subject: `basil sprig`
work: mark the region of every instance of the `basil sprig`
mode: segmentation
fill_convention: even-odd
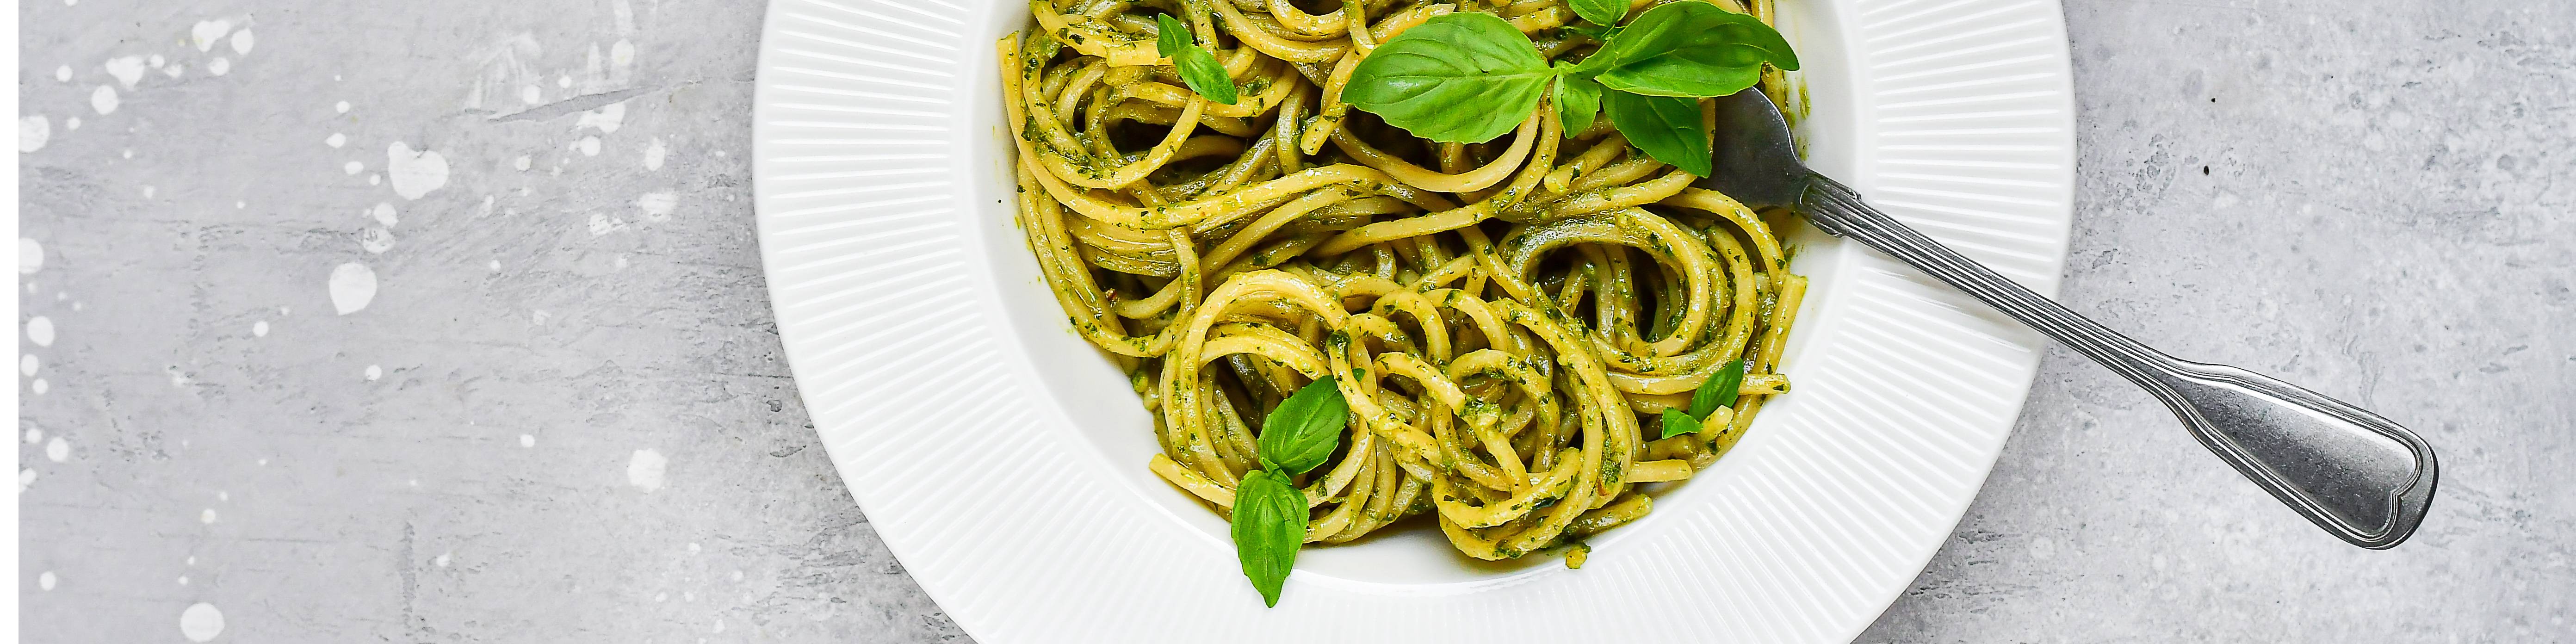
[[[1756,18],[1700,2],[1676,2],[1655,6],[1622,26],[1615,26],[1627,3],[1617,0],[1574,0],[1576,14],[1603,27],[1575,29],[1604,43],[1580,63],[1549,65],[1526,36],[1500,18],[1484,13],[1457,13],[1435,17],[1384,42],[1355,68],[1342,96],[1345,101],[1417,136],[1443,142],[1486,142],[1512,129],[1534,111],[1541,94],[1554,91],[1561,126],[1570,133],[1591,126],[1597,107],[1630,142],[1654,158],[1701,177],[1712,173],[1707,133],[1696,99],[1732,94],[1758,83],[1765,64],[1784,70],[1800,69],[1796,56],[1779,33]]]
[[[1339,438],[1348,421],[1348,406],[1334,379],[1329,377],[1311,382],[1284,400],[1266,416],[1256,447],[1261,468],[1246,474],[1236,488],[1230,527],[1244,574],[1269,605],[1274,607],[1307,533],[1309,518],[1307,500],[1288,478],[1293,474],[1303,474],[1321,465],[1338,447]]]
[[[1699,431],[1701,427],[1701,420],[1720,408],[1731,408],[1738,398],[1746,367],[1743,359],[1734,359],[1724,364],[1697,388],[1690,400],[1687,412],[1668,408],[1663,411],[1661,438],[1670,438]]]
[[[1187,25],[1169,14],[1159,14],[1157,21],[1157,54],[1171,59],[1183,81],[1190,89],[1210,101],[1230,105],[1236,104],[1239,98],[1238,89],[1224,67],[1207,48],[1196,45]]]

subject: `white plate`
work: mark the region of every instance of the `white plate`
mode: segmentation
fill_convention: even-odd
[[[1305,551],[1277,609],[1266,609],[1242,577],[1221,519],[1146,471],[1151,424],[1122,378],[1066,325],[1015,229],[992,42],[1026,23],[1026,5],[1008,0],[774,0],[763,37],[753,130],[759,237],[781,336],[822,441],[854,495],[908,571],[963,629],[982,641],[1314,641],[1325,636],[1432,641],[1844,641],[1856,635],[1906,586],[1950,532],[1982,482],[2016,416],[2038,361],[2038,340],[1965,298],[1862,248],[1802,230],[1794,270],[1815,278],[1784,364],[1796,389],[1770,406],[1729,457],[1658,501],[1650,517],[1596,538],[1589,565],[1572,572],[1547,559],[1510,567],[1475,567],[1427,532]],[[2068,46],[2055,0],[1782,0],[1785,26],[1807,66],[1813,114],[1804,124],[1815,166],[1852,184],[1899,218],[2043,292],[2052,292],[2064,259],[2073,167]]]

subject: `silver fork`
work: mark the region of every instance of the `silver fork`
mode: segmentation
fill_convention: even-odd
[[[2366,410],[2241,368],[2181,360],[2132,340],[2023,287],[1873,209],[1851,188],[1806,168],[1798,159],[1788,127],[1772,102],[1751,89],[1717,100],[1713,153],[1718,176],[1700,180],[1696,185],[1722,192],[1752,207],[1779,206],[1797,210],[1822,231],[1854,240],[1893,257],[1976,298],[2135,382],[2171,408],[2200,442],[2248,478],[2318,526],[2355,545],[2373,549],[2391,548],[2411,536],[2424,516],[2436,486],[2436,459],[2429,445],[2410,430]]]

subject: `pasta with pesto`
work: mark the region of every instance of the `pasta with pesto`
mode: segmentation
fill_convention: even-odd
[[[1234,507],[1236,486],[1262,467],[1256,445],[1267,413],[1303,386],[1328,378],[1347,402],[1348,422],[1330,459],[1290,480],[1310,507],[1305,542],[1339,545],[1424,516],[1465,556],[1498,561],[1545,551],[1641,518],[1653,507],[1650,483],[1683,481],[1718,460],[1741,438],[1764,401],[1789,389],[1778,362],[1805,289],[1771,223],[1784,213],[1755,213],[1721,193],[1690,187],[1696,177],[1644,154],[1605,121],[1570,132],[1546,103],[1489,143],[1444,143],[1418,138],[1340,100],[1354,68],[1381,43],[1438,15],[1482,11],[1508,21],[1552,61],[1585,55],[1597,44],[1566,27],[1576,14],[1559,0],[1032,0],[1033,25],[998,44],[1006,118],[1016,147],[1017,222],[1049,286],[1077,332],[1123,368],[1153,419],[1160,449],[1145,466],[1222,513]],[[1231,105],[1198,95],[1156,45],[1161,14],[1179,19],[1240,89]],[[1690,408],[1694,391],[1730,365],[1743,370],[1733,404],[1700,418],[1696,430],[1667,437],[1662,413]],[[1721,8],[1769,20],[1770,2],[1716,1]],[[1775,69],[1760,82],[1775,97],[1785,81]],[[1632,9],[1699,0],[1635,0]]]

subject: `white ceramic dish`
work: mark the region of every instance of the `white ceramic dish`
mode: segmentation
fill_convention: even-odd
[[[830,457],[890,548],[955,621],[982,642],[1310,641],[1323,636],[1442,641],[1846,641],[1867,626],[1921,569],[1973,499],[2015,418],[2038,359],[2038,339],[1961,296],[1860,247],[1802,230],[1794,269],[1815,279],[1784,364],[1794,383],[1723,462],[1659,499],[1651,517],[1596,538],[1585,570],[1566,571],[1551,557],[1503,567],[1472,565],[1427,531],[1305,551],[1277,609],[1266,609],[1239,573],[1222,520],[1146,471],[1151,425],[1122,378],[1066,325],[1011,222],[1006,128],[1001,125],[992,42],[1026,23],[1025,4],[1003,0],[775,0],[769,8],[757,83],[754,154],[759,236],[780,331],[802,393]],[[2073,168],[2068,49],[2055,0],[1782,0],[1783,24],[1806,64],[1812,114],[1803,124],[1813,165],[1859,188],[1887,211],[2044,293],[2053,291],[2064,258]]]

